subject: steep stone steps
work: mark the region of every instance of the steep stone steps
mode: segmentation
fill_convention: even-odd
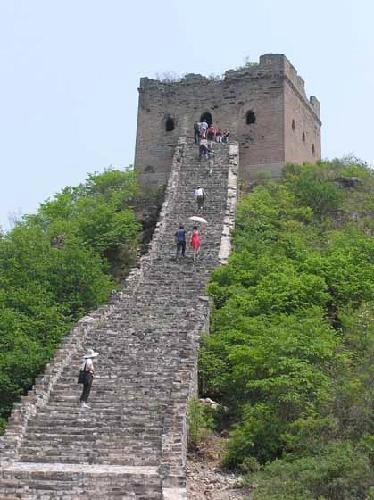
[[[102,464],[99,466],[83,464],[48,464],[39,463],[25,464],[21,462],[16,462],[11,465],[2,467],[0,474],[1,493],[5,496],[0,498],[32,500],[36,499],[73,500],[81,499],[86,500],[101,497],[111,499],[118,498],[125,499],[150,500],[162,498],[162,483],[157,469],[153,467],[134,467],[114,466]]]
[[[229,158],[227,146],[217,145],[210,176],[208,162],[199,162],[195,145],[180,148],[180,155],[174,162],[159,231],[154,238],[149,256],[143,259],[142,266],[135,279],[126,283],[122,294],[114,298],[107,315],[89,330],[80,348],[69,357],[43,406],[29,418],[26,432],[11,462],[3,462],[0,477],[0,495],[14,495],[18,498],[93,498],[100,494],[105,498],[180,498],[185,484],[185,416],[187,395],[191,389],[199,335],[207,321],[208,304],[204,296],[210,273],[217,265],[227,201]],[[174,234],[180,222],[190,231],[195,223],[188,220],[191,215],[201,215],[209,222],[202,230],[202,248],[199,260],[193,264],[189,248],[185,260],[175,262]],[[91,410],[81,410],[78,403],[81,387],[77,385],[77,374],[82,350],[93,346],[100,354],[96,364],[96,375],[90,397]],[[202,213],[197,214],[194,190],[199,185],[204,186],[208,196]]]

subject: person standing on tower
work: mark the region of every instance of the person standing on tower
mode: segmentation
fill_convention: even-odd
[[[216,137],[216,127],[211,124],[207,130],[207,139],[210,141],[215,141]]]
[[[200,135],[202,138],[206,138],[207,131],[209,127],[209,126],[206,120],[204,119],[200,124]]]
[[[203,159],[201,158],[208,159],[208,142],[206,138],[202,137],[200,140],[199,149],[199,158],[200,160]]]
[[[218,143],[222,142],[222,130],[219,128],[217,128],[216,133],[216,142]]]
[[[199,144],[200,132],[200,122],[195,121],[197,122],[194,123],[194,140],[195,144]]]
[[[222,138],[221,142],[226,144],[230,143],[229,142],[230,131],[227,129],[226,128],[223,132]]]

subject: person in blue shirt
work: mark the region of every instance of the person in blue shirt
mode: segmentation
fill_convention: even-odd
[[[175,234],[176,247],[176,257],[178,260],[180,253],[182,257],[185,257],[186,243],[186,231],[183,226],[184,225],[180,224],[178,229]]]

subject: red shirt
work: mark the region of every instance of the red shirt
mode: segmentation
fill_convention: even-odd
[[[201,243],[200,236],[198,231],[193,231],[191,238],[191,245],[193,249],[197,249],[200,247]]]

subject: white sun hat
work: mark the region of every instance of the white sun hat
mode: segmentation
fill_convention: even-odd
[[[89,349],[85,355],[83,357],[87,359],[89,358],[93,358],[97,356],[98,356],[99,353],[96,352],[95,353],[93,349]]]

